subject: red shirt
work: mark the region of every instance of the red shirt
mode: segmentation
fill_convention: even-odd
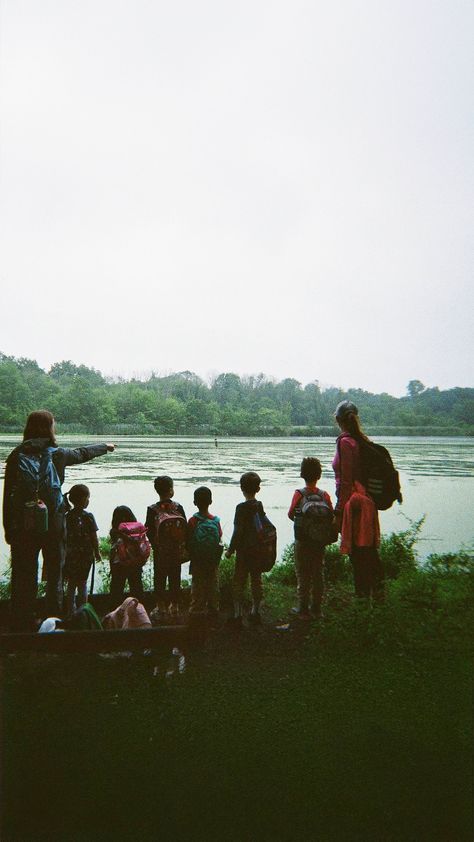
[[[309,493],[317,493],[323,496],[324,499],[333,511],[332,501],[329,494],[325,491],[318,488],[315,483],[309,483],[305,485],[305,490]],[[294,520],[295,510],[298,506],[303,496],[299,489],[294,492],[294,493],[288,513],[288,517],[292,520]]]

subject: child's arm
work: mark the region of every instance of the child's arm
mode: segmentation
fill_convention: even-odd
[[[234,519],[234,527],[233,532],[229,546],[225,554],[228,559],[232,555],[236,548],[241,542],[243,536],[244,530],[244,520],[237,506]]]
[[[302,493],[298,490],[296,490],[293,496],[288,514],[290,520],[294,521],[295,515],[295,510],[302,498]]]
[[[98,538],[98,526],[95,519],[91,513],[92,542],[93,549],[96,562],[101,560]]]
[[[97,562],[101,560],[100,547],[99,549],[98,535],[96,531],[93,536],[93,544],[94,556]]]

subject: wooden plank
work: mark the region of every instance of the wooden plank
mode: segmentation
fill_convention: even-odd
[[[20,652],[38,652],[55,654],[124,651],[137,651],[147,649],[169,649],[176,645],[182,645],[187,642],[195,644],[201,642],[204,631],[201,627],[195,626],[191,630],[185,625],[163,626],[145,629],[96,631],[72,631],[48,633],[12,633],[0,634],[0,656]]]

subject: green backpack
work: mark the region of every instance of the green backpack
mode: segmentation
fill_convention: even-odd
[[[190,540],[190,549],[192,557],[200,561],[212,563],[219,562],[222,554],[223,548],[220,542],[219,518],[215,516],[211,518],[206,517],[197,512],[194,516],[197,523]]]
[[[67,628],[70,630],[96,630],[103,630],[103,626],[101,621],[95,610],[90,602],[88,602],[78,608],[67,622]]]

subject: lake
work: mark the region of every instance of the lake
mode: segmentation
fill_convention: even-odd
[[[153,478],[160,473],[172,476],[175,482],[175,499],[183,505],[188,517],[193,513],[193,490],[199,485],[208,485],[212,489],[214,501],[211,510],[220,516],[226,542],[231,538],[234,508],[242,499],[238,479],[245,470],[256,470],[262,478],[261,499],[268,515],[278,529],[280,554],[293,535],[287,512],[294,490],[304,484],[299,477],[299,464],[304,455],[318,456],[324,467],[320,484],[334,499],[335,485],[331,463],[335,449],[335,438],[222,438],[216,448],[213,439],[184,437],[138,437],[115,437],[116,452],[84,464],[67,469],[64,491],[79,482],[87,484],[91,491],[90,509],[98,522],[100,536],[109,531],[112,509],[121,503],[130,506],[139,520],[144,520],[147,506],[157,500],[153,485]],[[411,520],[427,515],[417,552],[422,559],[432,552],[454,551],[473,542],[474,458],[474,438],[389,437],[373,439],[388,447],[400,475],[404,500],[400,507],[396,502],[390,511],[380,513],[382,532],[405,530]],[[18,437],[4,434],[0,439],[0,461],[2,465],[1,489],[3,494],[3,472],[5,458],[18,442]],[[60,444],[67,446],[103,441],[102,437],[78,436],[60,439]],[[3,568],[9,554],[1,532],[0,561]]]

